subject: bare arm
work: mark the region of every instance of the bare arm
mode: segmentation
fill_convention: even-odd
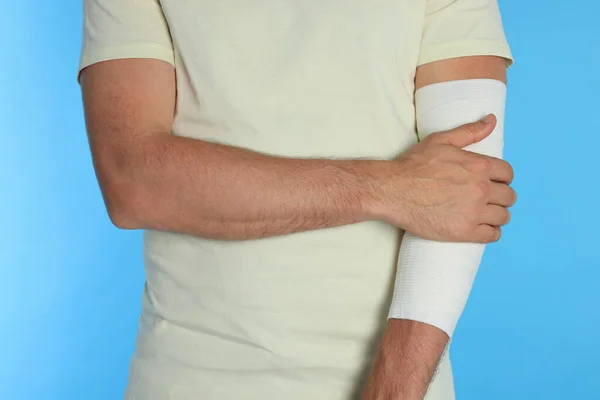
[[[127,59],[111,61],[90,66],[82,72],[81,80],[88,132],[95,167],[109,214],[115,225],[127,229],[148,228],[223,239],[248,239],[340,225],[366,220],[369,198],[369,170],[382,161],[353,160],[297,159],[273,157],[236,147],[170,135],[175,109],[175,78],[173,66],[158,60]]]
[[[86,123],[95,168],[109,215],[115,225],[125,229],[153,229],[213,238],[235,240],[258,238],[372,220],[381,220],[431,239],[459,241],[486,242],[495,240],[495,232],[488,230],[475,230],[478,221],[465,222],[464,211],[485,202],[475,191],[478,181],[491,175],[505,175],[511,172],[505,164],[497,163],[490,171],[470,168],[483,160],[459,148],[483,139],[492,129],[482,124],[472,124],[450,131],[432,135],[398,160],[360,160],[296,159],[270,156],[244,149],[170,134],[174,116],[176,92],[174,68],[166,62],[149,59],[124,59],[98,63],[83,69],[81,76]],[[429,179],[440,170],[448,171],[448,176]],[[447,179],[456,184],[448,191]],[[423,193],[435,195],[424,200]],[[423,182],[414,185],[415,176]]]
[[[383,400],[392,399],[415,400],[423,398],[449,338],[441,329],[421,322],[402,319],[390,319],[365,393],[365,400]],[[416,76],[416,89],[439,82],[464,79],[488,78],[506,82],[506,71],[504,59],[490,56],[473,56],[445,60],[423,65],[418,68]],[[506,192],[513,197],[514,193]],[[515,202],[513,198],[509,203]]]

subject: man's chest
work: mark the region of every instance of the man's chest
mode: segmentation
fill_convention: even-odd
[[[161,4],[169,26],[174,43],[181,51],[191,47],[207,56],[217,55],[222,51],[234,51],[242,61],[247,54],[264,62],[286,62],[298,55],[308,56],[315,55],[324,60],[329,56],[350,59],[361,57],[376,57],[398,51],[410,54],[409,48],[417,46],[420,39],[424,14],[424,0],[322,0],[316,1],[280,0],[162,0]]]

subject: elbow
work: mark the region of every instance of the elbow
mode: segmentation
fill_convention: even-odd
[[[136,224],[132,218],[125,214],[121,211],[108,210],[108,215],[111,222],[116,228],[124,230],[134,230],[142,228],[137,224]]]
[[[139,146],[135,148],[121,145],[119,149],[109,146],[96,146],[95,151],[91,151],[94,168],[104,202],[106,211],[111,222],[115,227],[125,230],[150,229],[156,226],[154,219],[157,214],[155,208],[157,200],[163,195],[156,190],[161,186],[156,184],[158,177],[146,160],[149,156],[140,150]]]
[[[145,225],[143,218],[144,212],[144,187],[139,182],[143,181],[139,176],[135,177],[133,166],[119,165],[113,162],[97,162],[101,160],[97,160],[96,167],[97,176],[106,210],[110,220],[114,226],[120,229],[129,230],[143,229]]]
[[[142,214],[140,207],[141,205],[139,199],[140,188],[135,185],[107,185],[111,188],[102,189],[103,197],[107,213],[112,224],[119,229],[130,230],[142,229],[145,225],[140,217]]]
[[[107,212],[110,220],[112,224],[116,227],[120,229],[127,230],[133,230],[142,229],[143,225],[140,220],[136,218],[134,213],[130,211],[130,209],[123,205],[119,205],[117,206],[107,206]]]

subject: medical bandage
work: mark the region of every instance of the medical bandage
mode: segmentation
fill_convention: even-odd
[[[472,243],[459,243],[437,242],[418,238],[406,231],[400,248],[394,293],[388,318],[407,319],[423,322],[440,328],[451,337],[465,305],[483,254],[485,245]],[[448,130],[470,122],[476,121],[491,113],[497,117],[497,124],[493,132],[482,141],[468,146],[465,150],[502,158],[506,85],[500,81],[489,79],[470,79],[465,80],[442,82],[423,87],[416,91],[415,98],[418,136],[421,140],[431,133]]]

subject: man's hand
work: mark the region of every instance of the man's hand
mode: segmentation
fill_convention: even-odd
[[[484,139],[493,131],[496,121],[494,116],[490,115],[481,121],[465,125],[449,131],[431,134],[418,144],[402,155],[397,161],[398,167],[383,177],[381,188],[384,192],[382,208],[383,219],[417,236],[427,239],[441,241],[487,243],[500,239],[500,227],[509,222],[510,214],[507,208],[516,202],[516,194],[509,185],[513,178],[513,170],[506,161],[466,151],[462,148]]]
[[[385,333],[374,366],[363,395],[363,400],[421,400],[424,396],[448,340],[448,336],[442,331],[429,325],[417,321],[390,319]]]

